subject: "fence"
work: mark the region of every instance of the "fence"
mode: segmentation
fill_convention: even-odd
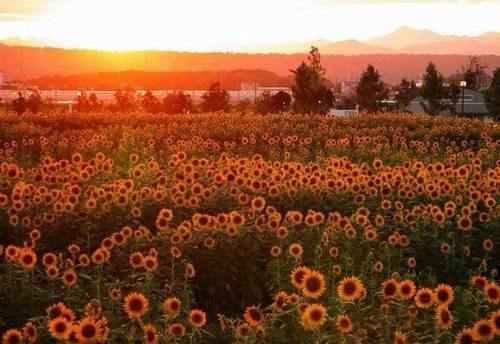
[[[114,100],[115,91],[100,91],[78,90],[72,90],[68,91],[64,90],[38,90],[39,93],[43,101],[50,101],[56,103],[69,103],[75,100],[80,92],[84,92],[88,95],[94,92],[98,100],[106,103],[113,102]],[[291,91],[287,88],[280,88],[264,89],[228,91],[231,103],[237,103],[244,100],[254,101],[258,97],[265,92],[268,92],[273,95],[281,91],[291,94]],[[25,97],[29,96],[30,90],[0,90],[0,98],[4,101],[13,101],[18,97],[18,93],[21,92]],[[208,90],[183,90],[182,92],[191,96],[194,103],[198,103],[202,101],[202,95]],[[175,90],[153,90],[152,92],[155,97],[162,99],[169,93],[173,92]],[[146,91],[136,91],[136,96],[141,96]]]

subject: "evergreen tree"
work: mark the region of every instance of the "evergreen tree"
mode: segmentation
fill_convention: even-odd
[[[160,102],[157,97],[153,95],[153,93],[149,90],[147,90],[141,99],[141,105],[144,110],[149,113],[158,113],[160,110],[161,106]]]
[[[228,111],[229,109],[230,97],[229,93],[225,90],[221,88],[220,82],[215,82],[217,83],[212,84],[207,92],[202,95],[202,102],[200,105],[204,112],[219,111]]]
[[[395,97],[396,105],[396,110],[403,110],[407,109],[411,101],[418,93],[416,85],[414,81],[409,81],[403,78],[400,83],[396,88],[396,93]]]
[[[444,85],[444,78],[442,74],[438,72],[434,63],[430,62],[426,68],[426,72],[423,76],[423,84],[420,90],[420,94],[424,101],[421,102],[421,105],[426,113],[432,115],[436,115],[447,108],[447,105],[444,101],[445,96],[446,98],[447,92],[446,88]]]
[[[486,105],[492,117],[496,120],[500,120],[500,67],[493,72],[493,77],[490,84],[489,88],[485,92],[485,97]]]
[[[332,92],[327,85],[327,81],[324,77],[325,71],[321,64],[321,59],[318,48],[312,46],[308,59],[308,63],[302,62],[296,69],[291,71],[294,75],[294,80],[291,88],[293,97],[295,100],[293,104],[293,110],[298,113],[326,113],[334,105],[334,97]]]
[[[379,72],[375,69],[373,65],[369,64],[363,73],[356,89],[356,101],[361,110],[365,110],[372,113],[378,111],[382,106],[381,101],[387,98],[388,92],[384,85],[383,81],[381,80]]]

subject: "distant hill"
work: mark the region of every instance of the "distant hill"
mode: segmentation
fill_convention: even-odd
[[[137,89],[150,89],[201,90],[207,89],[214,81],[219,81],[224,89],[236,90],[240,89],[241,83],[252,82],[257,82],[260,86],[283,87],[288,87],[290,84],[290,77],[279,76],[271,72],[260,70],[234,70],[232,71],[192,71],[156,72],[134,71],[113,72],[90,74],[84,74],[65,76],[48,76],[27,80],[27,84],[39,86],[42,89],[54,89],[67,90],[84,89],[107,90],[114,90],[127,87],[131,87]]]
[[[323,53],[347,55],[376,54],[449,54],[500,55],[500,33],[490,32],[475,37],[469,36],[444,35],[428,30],[417,30],[407,27],[402,27],[391,33],[367,41],[349,40],[335,42],[323,39],[309,42],[299,42],[271,45],[259,45],[247,47],[242,47],[237,51],[257,53],[259,52],[270,53],[303,53],[308,51],[311,45],[319,47]]]
[[[134,70],[163,72],[168,71],[227,71],[245,69],[257,69],[271,72],[282,77],[290,76],[290,71],[307,58],[306,54],[257,54],[235,53],[204,53],[161,51],[110,52],[86,50],[68,50],[62,49],[6,46],[0,44],[0,71],[3,71],[7,80],[26,80],[43,76],[62,76]],[[322,54],[322,62],[326,70],[326,76],[332,81],[357,78],[369,63],[374,64],[386,82],[393,83],[398,81],[403,77],[416,80],[420,79],[428,62],[433,61],[444,75],[455,74],[468,60],[468,55],[388,54],[370,54],[351,56]],[[500,66],[500,56],[485,55],[480,57],[488,67],[487,71],[490,75],[493,69]]]

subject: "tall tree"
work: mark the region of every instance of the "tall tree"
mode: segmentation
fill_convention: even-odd
[[[26,103],[27,107],[31,112],[35,113],[39,112],[44,104],[39,92],[36,90],[31,90],[28,98]]]
[[[387,98],[388,92],[380,76],[379,72],[375,69],[373,65],[369,64],[363,73],[356,89],[356,100],[361,110],[366,110],[369,112],[377,112],[382,106],[381,101]]]
[[[442,74],[438,72],[434,63],[430,62],[426,68],[426,72],[423,76],[423,84],[420,90],[420,94],[423,99],[421,105],[426,113],[432,115],[436,115],[447,108],[447,105],[444,100],[447,95],[447,91],[444,85],[444,78]]]
[[[395,97],[396,105],[396,110],[403,110],[407,109],[412,99],[417,95],[418,91],[416,85],[414,81],[409,81],[404,78],[401,80],[400,84],[396,86],[396,93]]]
[[[456,112],[458,101],[462,92],[458,83],[458,82],[454,81],[450,83],[451,84],[447,87],[447,91],[448,95],[447,97],[449,100],[449,105],[448,103],[449,110],[451,115],[454,116],[457,114],[457,110]]]
[[[230,97],[229,93],[225,90],[221,88],[220,81],[212,84],[207,92],[202,95],[202,102],[200,105],[203,111],[207,112],[216,111],[228,111],[229,109]]]
[[[486,105],[492,117],[496,120],[500,120],[500,67],[493,72],[493,77],[490,84],[489,88],[485,92],[485,97]]]
[[[184,93],[180,91],[176,91],[168,94],[163,100],[162,104],[162,108],[165,113],[170,114],[177,114],[182,113],[193,110],[193,103],[190,95]]]
[[[467,82],[467,88],[478,91],[484,88],[486,83],[487,76],[485,70],[486,72],[487,65],[481,61],[478,56],[470,56],[468,65],[462,67],[463,80]]]
[[[160,111],[161,105],[159,99],[155,96],[153,94],[150,90],[147,90],[143,96],[142,94],[141,101],[141,105],[144,110],[149,113],[157,113]]]
[[[119,111],[132,111],[135,107],[135,101],[136,103],[135,95],[134,91],[130,88],[128,87],[123,90],[118,90],[115,94],[114,96],[116,101],[116,109]]]
[[[265,91],[256,99],[254,107],[255,112],[260,114],[277,113],[282,113],[288,111],[291,103],[291,96],[287,93],[283,91],[280,91],[272,96],[269,91]]]
[[[295,100],[293,107],[294,111],[298,113],[326,113],[334,105],[334,95],[327,85],[327,79],[324,77],[325,71],[321,63],[321,59],[319,51],[317,47],[312,47],[308,57],[308,63],[303,61],[295,70],[291,70],[294,78],[291,88],[293,96]]]
[[[25,112],[27,108],[27,104],[26,99],[23,95],[22,92],[18,92],[18,98],[13,101],[12,106],[13,109],[16,113],[21,114]]]

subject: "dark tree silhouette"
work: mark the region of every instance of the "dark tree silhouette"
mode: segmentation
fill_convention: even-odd
[[[163,99],[162,104],[162,111],[168,114],[177,114],[179,113],[190,112],[194,109],[192,100],[190,95],[185,94],[180,91],[170,93]]]
[[[399,85],[396,86],[396,92],[395,96],[396,106],[396,110],[403,110],[407,109],[412,99],[417,96],[418,90],[414,81],[409,81],[405,79],[402,79]]]
[[[135,107],[135,96],[134,91],[130,88],[125,88],[127,89],[117,91],[114,96],[116,101],[116,109],[119,111],[132,111]]]
[[[490,84],[489,88],[485,92],[485,99],[487,107],[490,112],[491,116],[496,120],[500,120],[500,67],[493,72],[493,77]]]
[[[281,91],[271,96],[270,92],[266,91],[261,94],[256,100],[254,105],[256,113],[264,114],[273,113],[282,113],[288,111],[291,103],[291,97],[287,92]]]
[[[469,56],[469,62],[467,66],[462,68],[463,79],[467,84],[467,88],[478,91],[482,89],[485,86],[487,77],[486,72],[487,65],[481,61],[478,56]]]
[[[153,94],[150,90],[147,90],[143,96],[141,98],[141,106],[146,112],[151,113],[156,113],[160,112],[161,108],[161,104],[158,98],[155,96]]]
[[[216,82],[210,86],[207,92],[202,95],[202,101],[200,105],[202,110],[205,112],[220,111],[228,111],[229,109],[230,95],[226,90],[222,89],[220,83]]]
[[[443,101],[447,95],[447,91],[444,85],[444,78],[442,74],[438,72],[434,63],[430,62],[426,68],[426,72],[423,76],[423,84],[420,90],[420,94],[423,99],[421,105],[426,113],[432,115],[436,115],[447,108],[447,104]]]
[[[381,80],[379,72],[375,69],[373,65],[369,64],[366,70],[362,74],[356,90],[356,101],[361,110],[365,110],[369,112],[377,112],[382,106],[381,101],[387,98],[388,92],[382,80]]]
[[[21,92],[18,92],[18,98],[17,98],[13,101],[12,106],[13,110],[19,114],[21,114],[25,112],[27,108],[27,104],[26,100]]]
[[[321,63],[321,59],[319,51],[317,47],[312,47],[308,57],[308,63],[302,62],[295,70],[291,70],[294,76],[294,79],[291,88],[293,97],[295,100],[293,104],[293,110],[298,113],[326,113],[333,106],[334,102],[333,92],[328,88],[326,78],[324,77],[325,71]]]

